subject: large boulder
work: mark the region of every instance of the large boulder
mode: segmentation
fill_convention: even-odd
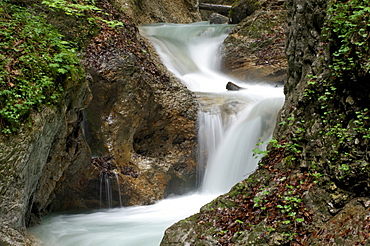
[[[157,23],[191,23],[196,21],[200,21],[201,19],[198,9],[198,0],[171,0],[173,1],[161,0],[154,1],[148,0],[116,0],[117,5],[122,6],[122,10],[129,15],[134,19],[136,23],[140,24]]]
[[[254,13],[255,10],[259,8],[259,5],[258,0],[239,0],[241,1],[237,1],[234,3],[230,12],[230,17],[232,25],[233,24],[237,24],[244,20],[247,16],[249,16]]]
[[[285,43],[285,36],[284,31],[286,27],[286,11],[279,0],[272,1],[259,1],[256,8],[252,13],[242,20],[224,41],[224,47],[222,50],[222,71],[242,81],[257,82],[266,82],[281,83],[285,80],[287,63],[284,51]]]
[[[139,37],[138,29],[129,17],[116,11],[113,16],[119,16],[125,23],[124,31],[105,27],[97,37],[93,39],[86,52],[85,65],[89,74],[91,91],[93,95],[93,100],[85,112],[84,129],[86,137],[94,157],[113,156],[108,174],[117,173],[117,177],[108,175],[114,183],[113,206],[128,205],[150,204],[170,194],[180,194],[188,191],[195,186],[196,152],[196,126],[197,108],[193,94],[177,79],[168,73],[155,54],[154,50],[147,41]],[[97,170],[96,177],[87,182],[86,194],[79,194],[83,197],[89,194],[92,186],[99,187],[100,176],[104,174],[104,170]],[[59,205],[64,202],[64,194],[56,200]],[[96,190],[96,206],[99,206],[99,190]],[[115,193],[121,190],[121,198]],[[68,192],[64,189],[63,193],[68,197]],[[81,208],[86,205],[80,204]],[[70,205],[66,204],[65,209]]]

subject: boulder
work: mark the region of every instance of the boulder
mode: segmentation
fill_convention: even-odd
[[[210,15],[210,24],[227,24],[229,23],[229,19],[228,17],[217,13],[214,13]]]
[[[200,21],[201,17],[198,10],[198,0],[173,0],[169,1],[165,0],[159,0],[155,1],[149,0],[116,0],[117,4],[123,7],[125,13],[132,17],[134,21],[138,24],[159,23],[190,23]]]
[[[254,13],[255,10],[259,7],[258,0],[240,0],[235,2],[237,3],[235,4],[234,4],[230,12],[230,17],[232,25],[233,24],[237,24],[244,20],[247,16],[249,16]]]
[[[228,82],[226,86],[226,89],[230,91],[237,91],[242,89],[246,89],[237,85],[232,82]]]
[[[222,71],[242,81],[265,82],[282,83],[286,77],[287,60],[284,52],[285,48],[285,36],[284,32],[286,24],[286,10],[281,6],[279,1],[275,0],[267,3],[261,1],[259,7],[250,15],[244,19],[236,27],[224,41],[224,46],[221,52],[222,60]]]

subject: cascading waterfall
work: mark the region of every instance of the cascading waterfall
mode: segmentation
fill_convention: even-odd
[[[186,25],[171,24],[145,25],[141,27],[141,33],[145,36],[155,45],[156,49],[171,72],[181,79],[186,86],[197,94],[201,105],[201,110],[199,114],[199,143],[200,149],[199,154],[198,175],[203,182],[202,188],[203,192],[220,194],[226,192],[236,183],[255,170],[258,160],[252,156],[252,151],[260,141],[266,141],[271,137],[277,113],[283,104],[282,88],[277,88],[273,85],[248,84],[237,81],[232,81],[246,90],[234,91],[226,91],[226,85],[231,79],[217,71],[218,66],[217,53],[221,43],[227,35],[231,27],[227,25],[212,26],[207,23],[201,22],[193,25],[191,36]]]
[[[113,190],[114,180],[112,180],[114,174],[114,179],[115,179],[118,191],[118,196],[120,207],[122,207],[122,199],[121,190],[119,182],[119,178],[117,172],[113,170],[113,174],[109,174],[105,172],[101,172],[100,175],[100,193],[99,191],[100,197],[100,208],[103,208],[103,204],[105,200],[106,205],[108,208],[112,208],[113,202]],[[105,197],[104,195],[105,192]]]
[[[222,117],[220,113],[216,114],[211,114],[207,112],[200,111],[198,115],[198,125],[199,131],[198,129],[199,149],[198,154],[197,173],[197,177],[198,187],[201,187],[203,183],[203,178],[206,170],[207,162],[207,156],[213,156],[216,152],[217,148],[223,137]]]
[[[122,207],[122,199],[121,190],[120,186],[119,177],[117,173],[118,172],[114,172],[114,173],[116,180],[118,188],[119,198],[120,207]]]
[[[271,137],[275,122],[277,113],[282,106],[282,102],[281,98],[270,98],[248,107],[238,115],[231,127],[224,133],[225,136],[214,154],[210,155],[208,160],[202,188],[202,192],[219,193],[217,194],[226,192],[236,183],[246,178],[248,174],[252,173],[256,168],[258,160],[252,154],[252,150],[255,149],[257,144],[268,141]]]
[[[185,25],[173,24],[165,24],[145,25],[140,27],[140,32],[152,42],[167,68],[175,75],[191,90],[197,95],[201,109],[199,113],[199,158],[198,173],[200,178],[198,182],[202,183],[201,191],[185,196],[165,199],[153,205],[102,210],[85,214],[67,215],[52,215],[45,217],[41,226],[30,228],[31,232],[42,240],[45,245],[78,246],[87,245],[91,246],[96,245],[154,246],[159,245],[165,229],[172,224],[177,221],[199,211],[200,207],[221,193],[226,192],[236,183],[255,170],[258,161],[252,156],[252,149],[256,148],[256,144],[262,141],[266,142],[271,136],[275,123],[276,116],[283,103],[283,95],[282,88],[275,88],[275,85],[265,85],[241,82],[231,79],[217,71],[219,64],[217,53],[222,42],[232,27],[228,25],[210,25],[204,22]],[[229,80],[245,89],[238,91],[226,91],[226,85]]]

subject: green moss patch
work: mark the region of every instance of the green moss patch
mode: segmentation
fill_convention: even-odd
[[[52,105],[58,102],[66,86],[67,81],[71,81],[75,76],[79,76],[82,72],[78,59],[74,50],[69,43],[63,40],[63,36],[54,28],[45,21],[45,16],[36,13],[29,9],[2,1],[0,4],[0,69],[0,130],[7,134],[16,132],[20,126],[26,123],[31,111],[40,109],[42,105]]]

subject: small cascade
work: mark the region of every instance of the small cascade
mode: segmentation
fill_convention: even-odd
[[[105,193],[105,201],[107,205],[108,208],[112,208],[112,192],[111,179],[109,175],[109,174],[101,172],[100,177],[100,208],[102,208],[103,200],[103,193]]]
[[[120,207],[122,207],[122,198],[121,191],[118,174],[117,167],[111,161],[115,158],[112,156],[105,156],[101,157],[92,157],[92,163],[100,172],[100,186],[99,192],[100,204],[100,208],[103,208],[103,204],[107,204],[104,207],[112,208],[114,199],[113,196],[113,190],[114,188],[113,183],[116,182],[117,184],[118,195]]]
[[[191,91],[204,92],[226,92],[225,85],[229,78],[217,71],[219,67],[219,62],[217,54],[221,43],[225,39],[233,27],[229,25],[211,25],[207,22],[199,22],[191,24],[192,28],[185,24],[164,24],[144,25],[139,28],[142,35],[146,37],[152,42],[167,68],[183,82]]]
[[[198,141],[199,145],[197,170],[197,177],[198,187],[201,187],[203,178],[205,173],[208,156],[212,156],[214,155],[219,144],[222,140],[223,136],[223,129],[222,118],[220,114],[215,114],[208,112],[200,111],[198,115]]]
[[[234,124],[225,131],[225,136],[217,149],[217,152],[208,159],[207,166],[203,181],[202,192],[219,194],[227,192],[234,184],[244,179],[256,169],[258,161],[252,154],[252,150],[255,149],[258,143],[267,141],[271,138],[274,127],[277,114],[279,110],[282,106],[282,102],[281,98],[268,98],[255,105],[248,107],[243,111],[238,114]]]
[[[198,183],[202,188],[203,192],[220,194],[227,191],[236,183],[240,181],[256,169],[258,161],[252,155],[252,151],[260,141],[268,141],[272,134],[275,124],[276,115],[282,106],[283,100],[282,88],[274,88],[276,86],[247,83],[235,80],[217,72],[218,62],[211,54],[217,54],[221,43],[230,30],[231,26],[225,25],[210,25],[201,22],[193,24],[192,35],[188,33],[188,25],[170,24],[164,24],[145,26],[140,28],[142,34],[148,38],[154,45],[166,66],[191,90],[197,94],[200,105],[200,110],[198,118],[198,137],[199,149],[198,172]],[[235,91],[229,91],[225,88],[230,81],[241,90]]]
[[[119,177],[117,172],[115,169],[114,173],[115,175],[118,188],[119,202],[121,208],[122,206],[122,195],[120,186]]]

